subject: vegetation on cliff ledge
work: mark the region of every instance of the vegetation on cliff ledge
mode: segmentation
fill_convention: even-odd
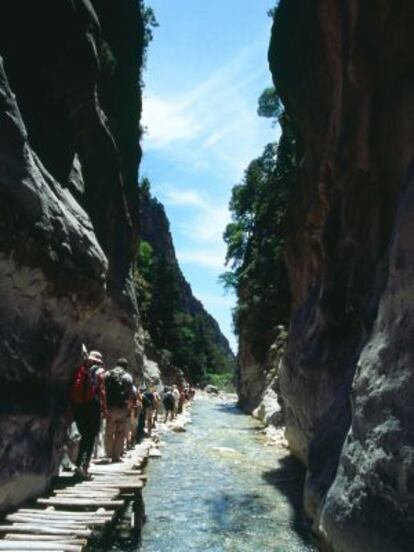
[[[274,88],[267,88],[259,98],[258,115],[271,118],[281,126],[282,132],[279,143],[271,143],[266,146],[261,156],[251,162],[245,172],[242,182],[233,188],[230,206],[233,221],[225,228],[224,239],[227,245],[227,254],[226,261],[229,268],[221,277],[226,287],[235,289],[237,297],[237,305],[233,313],[235,331],[240,337],[245,331],[249,336],[253,353],[259,361],[267,352],[275,336],[277,326],[288,322],[290,310],[290,293],[284,255],[284,248],[286,236],[286,217],[288,202],[291,192],[297,164],[297,146],[294,126],[286,113]]]
[[[140,310],[144,326],[150,334],[153,344],[167,356],[172,364],[183,371],[186,379],[195,382],[215,383],[223,386],[232,380],[234,369],[234,357],[226,338],[222,335],[218,324],[205,310],[201,302],[194,297],[190,287],[183,275],[177,261],[169,228],[169,223],[162,205],[157,199],[151,196],[149,181],[144,178],[140,186],[141,202],[141,240],[138,247],[137,266],[135,279]]]

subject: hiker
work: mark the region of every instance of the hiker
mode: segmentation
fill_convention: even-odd
[[[138,411],[137,416],[138,420],[136,432],[136,442],[137,444],[141,443],[144,437],[145,425],[145,414],[146,416],[145,410],[143,406],[143,392],[142,387],[138,389],[137,401],[138,403]]]
[[[153,413],[152,426],[156,428],[156,423],[158,420],[158,415],[160,410],[161,402],[161,398],[156,388],[155,388],[152,394],[153,396]]]
[[[152,393],[148,388],[144,388],[142,395],[143,409],[145,417],[145,422],[147,429],[147,434],[150,438],[152,432],[153,424],[154,397],[153,391]]]
[[[127,441],[127,448],[129,449],[133,447],[135,437],[137,429],[139,412],[142,406],[140,402],[138,401],[139,395],[137,387],[133,385],[128,407],[129,411],[129,419]]]
[[[80,479],[91,479],[89,472],[89,466],[94,445],[95,440],[98,435],[100,429],[101,417],[106,417],[107,409],[105,390],[103,362],[101,353],[97,351],[91,351],[83,362],[76,371],[70,391],[70,403],[76,424],[81,437],[79,445],[79,450],[75,464],[76,466],[74,476]]]
[[[178,412],[179,403],[180,397],[180,393],[178,389],[177,385],[174,385],[172,391],[172,393],[174,397],[174,416],[176,416]]]
[[[170,420],[172,421],[174,419],[175,403],[174,395],[169,387],[165,387],[164,389],[163,404],[165,411],[165,417],[164,422],[165,424],[168,420],[168,416],[170,415]]]
[[[154,402],[153,393],[149,391],[145,385],[141,386],[139,390],[141,402],[141,410],[139,415],[138,422],[136,437],[136,442],[141,443],[145,435],[145,424],[147,427],[147,435],[151,436],[152,429],[153,425],[152,421],[153,411]]]
[[[183,387],[182,386],[179,390],[178,408],[177,409],[178,413],[182,413],[185,401],[185,392]]]
[[[114,462],[119,462],[124,451],[124,444],[127,436],[129,409],[130,401],[133,389],[133,381],[132,377],[126,370],[128,367],[128,362],[125,358],[121,358],[116,361],[116,366],[105,375],[105,383],[108,411],[105,435],[105,442],[106,456]]]

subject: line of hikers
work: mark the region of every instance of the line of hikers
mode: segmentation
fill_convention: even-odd
[[[150,436],[159,416],[162,404],[165,412],[164,422],[173,420],[177,413],[182,412],[184,403],[194,397],[194,390],[186,386],[165,387],[160,394],[155,387],[149,388],[145,386],[137,387],[128,371],[128,361],[124,358],[118,359],[113,369],[105,371],[101,352],[91,351],[75,372],[70,391],[70,413],[74,420],[80,435],[80,442],[75,464],[75,477],[82,479],[91,479],[89,465],[101,428],[103,419],[106,420],[104,436],[104,444],[107,461],[118,462],[128,447],[133,447],[135,443],[140,443],[145,435]]]

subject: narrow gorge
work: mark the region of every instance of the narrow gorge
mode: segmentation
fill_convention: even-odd
[[[368,2],[361,0],[263,0],[263,22],[243,38],[246,48],[226,65],[227,47],[244,33],[233,1],[234,26],[215,70],[204,82],[189,81],[190,94],[182,99],[167,75],[161,84],[171,102],[145,95],[145,66],[156,39],[157,12],[150,0],[4,0],[0,9],[0,517],[46,492],[60,468],[68,429],[69,389],[84,348],[100,351],[108,368],[121,357],[128,361],[136,386],[209,386],[220,397],[195,401],[193,427],[183,436],[168,437],[167,461],[148,471],[155,482],[148,489],[151,514],[142,549],[169,551],[169,537],[176,531],[192,550],[255,551],[409,552],[414,543],[414,419],[413,270],[414,198],[411,179],[414,117],[414,7],[409,0]],[[218,280],[234,295],[233,324],[239,345],[235,356],[224,329],[198,298],[201,276],[184,264],[190,258],[201,263],[204,278]],[[212,201],[204,192],[172,189],[171,160],[180,166],[183,182],[195,167],[212,185]],[[248,133],[262,129],[244,111],[243,96],[256,78],[262,89],[258,104],[245,100],[270,129],[271,142],[249,139]],[[207,9],[192,26],[178,2],[173,15],[190,27],[189,37],[207,52],[223,38],[214,33],[198,37]],[[146,143],[164,148],[164,172],[148,179],[142,167]],[[202,212],[196,229],[168,217],[184,204]],[[233,181],[229,209],[222,209],[219,186],[237,165],[239,180]],[[271,24],[268,46],[269,83],[262,75],[267,68],[265,47],[252,66],[250,56]],[[213,238],[218,228],[199,229],[203,223],[220,227],[227,250],[225,268]],[[164,134],[145,128],[142,112],[146,100]],[[198,255],[191,255],[177,229],[200,238]],[[178,67],[183,48],[190,68],[191,44],[169,44]],[[217,124],[214,112],[224,102],[234,120]],[[218,142],[221,167],[211,167],[210,149]],[[157,510],[162,500],[170,500],[169,517]],[[228,134],[235,143],[230,155],[221,141]],[[216,19],[229,15],[214,1]],[[231,304],[222,296],[216,302],[223,311]],[[189,111],[202,102],[197,121]],[[206,52],[196,77],[210,62]],[[224,91],[223,74],[235,82]],[[238,396],[223,394],[217,387],[235,390]],[[217,127],[202,133],[210,118]],[[260,431],[270,427],[270,442]],[[240,0],[240,11],[253,10]],[[250,165],[240,168],[252,151]],[[162,20],[164,28],[175,21]]]
[[[166,349],[163,355],[156,351],[142,321],[137,302],[136,257],[141,225],[147,234],[151,225],[158,225],[156,235],[144,237],[150,241],[157,238],[165,243],[175,271],[179,271],[166,221],[144,201],[141,205],[137,178],[140,159],[141,74],[148,29],[144,21],[146,12],[143,3],[127,0],[115,3],[109,0],[49,0],[33,3],[9,0],[1,7],[0,32],[0,152],[0,313],[0,512],[4,512],[45,490],[58,470],[66,437],[65,416],[68,405],[69,384],[80,361],[82,344],[100,350],[109,367],[118,357],[127,357],[138,381],[161,382],[160,369],[165,372],[165,382],[174,381],[182,371]],[[215,322],[192,295],[189,285],[180,273],[174,284],[186,302],[179,312],[200,317],[210,333],[205,343],[229,370],[234,361],[233,354]],[[197,374],[185,374],[196,382],[206,376],[204,365]],[[222,368],[210,361],[211,371]]]

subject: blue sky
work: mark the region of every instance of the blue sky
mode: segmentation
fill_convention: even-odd
[[[267,54],[271,22],[266,12],[275,5],[273,0],[146,0],[153,9],[160,26],[154,30],[154,40],[150,45],[144,81],[143,125],[148,129],[143,141],[144,155],[140,173],[151,180],[153,194],[164,204],[170,223],[178,259],[183,272],[192,287],[193,292],[216,319],[235,350],[237,346],[231,327],[231,311],[236,299],[224,292],[217,279],[224,270],[225,246],[221,237],[229,219],[228,205],[232,187],[240,181],[249,162],[260,154],[265,144],[278,138],[269,120],[257,117],[257,99],[264,88],[271,85]]]

